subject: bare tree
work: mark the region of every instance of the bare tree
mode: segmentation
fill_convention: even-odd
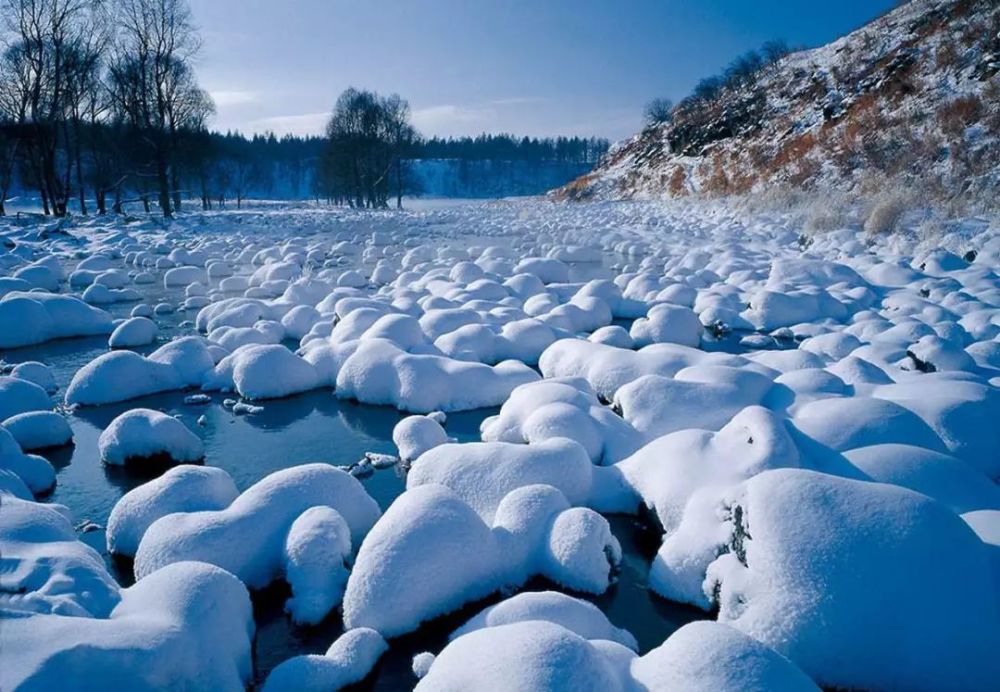
[[[644,112],[644,119],[647,127],[651,127],[662,123],[669,122],[672,116],[673,104],[671,100],[664,98],[655,98],[645,105]]]
[[[118,110],[148,148],[156,183],[160,209],[165,217],[170,217],[180,198],[175,160],[179,131],[188,105],[195,102],[207,103],[208,99],[197,87],[190,69],[190,61],[200,48],[200,41],[194,26],[190,10],[185,0],[116,0],[114,15],[118,29],[109,71],[112,90]],[[192,91],[199,91],[198,98],[192,98]]]

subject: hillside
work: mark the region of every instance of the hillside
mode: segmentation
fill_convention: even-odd
[[[976,199],[995,203],[1000,169],[1000,5],[996,0],[914,0],[824,47],[794,53],[759,69],[748,78],[724,86],[708,97],[689,97],[672,109],[671,119],[613,146],[594,171],[553,192],[554,196],[575,199],[660,198],[698,194],[706,196],[736,195],[788,188],[802,190],[835,189],[877,194],[892,189],[943,199]]]

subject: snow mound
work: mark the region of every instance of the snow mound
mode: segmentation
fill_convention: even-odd
[[[988,548],[961,518],[942,504],[906,489],[796,469],[766,471],[737,486],[721,490],[688,507],[679,530],[665,541],[657,558],[667,597],[706,605],[718,601],[719,619],[784,654],[822,685],[845,688],[984,689],[1000,674],[1000,661],[990,653],[1000,645],[1000,601]]]
[[[204,457],[204,447],[199,437],[193,433],[180,421],[164,413],[148,409],[137,408],[128,411],[115,418],[101,434],[98,441],[101,456],[105,463],[116,465],[139,462],[156,457],[164,457],[171,463],[187,463],[197,461]]]
[[[73,432],[64,415],[51,411],[30,411],[10,417],[3,422],[3,426],[12,435],[23,450],[28,451],[57,447],[69,444],[73,438]]]
[[[626,630],[615,627],[599,609],[590,602],[554,591],[520,593],[483,610],[450,635],[451,640],[480,629],[528,621],[545,621],[557,624],[586,639],[597,639],[613,641],[634,651],[638,651],[638,645],[634,637]]]
[[[203,388],[207,390],[234,390],[249,400],[259,400],[281,398],[317,388],[321,384],[317,370],[311,363],[298,356],[282,345],[252,345],[242,346],[219,362],[215,369],[205,377]]]
[[[180,465],[170,469],[157,478],[138,486],[121,497],[112,509],[107,522],[106,533],[107,548],[110,553],[128,556],[134,556],[143,535],[152,523],[162,517],[175,512],[189,512],[225,509],[239,494],[233,479],[223,469],[190,465]]]
[[[310,605],[323,598],[330,599],[330,586],[318,572],[343,564],[342,548],[349,537],[348,546],[358,545],[379,517],[379,508],[357,479],[341,470],[325,464],[306,464],[272,473],[246,490],[225,509],[210,511],[176,512],[155,520],[141,537],[135,559],[135,572],[140,578],[165,565],[184,560],[199,560],[220,566],[238,577],[251,589],[259,589],[282,577],[292,581],[294,609],[299,602],[311,621],[318,621],[315,610],[308,610]],[[337,520],[312,513],[300,522],[296,522],[308,509],[322,506],[335,510],[349,529],[347,536]],[[316,595],[308,592],[314,587],[324,590]],[[308,549],[318,544],[322,550]]]
[[[296,656],[281,663],[272,670],[263,687],[264,692],[302,691],[307,692],[326,692],[330,690],[337,690],[362,681],[374,667],[378,660],[389,647],[381,635],[369,628],[358,628],[349,630],[336,639],[324,655],[312,655]]]
[[[0,512],[0,550],[3,554],[4,574],[4,588],[0,596],[0,611],[4,616],[4,626],[0,628],[0,636],[7,636],[7,626],[19,614],[49,613],[74,617],[106,617],[119,601],[119,588],[107,570],[99,553],[79,540],[68,516],[68,510],[60,505],[41,504],[0,493],[3,508]],[[13,657],[4,655],[5,670]],[[5,648],[0,650],[25,652],[20,648]]]
[[[393,428],[392,437],[394,443],[399,451],[400,458],[405,462],[413,462],[423,454],[433,448],[447,443],[451,441],[441,424],[431,416],[414,415],[405,417]]]
[[[364,340],[341,367],[336,379],[337,397],[353,399],[363,403],[394,406],[400,410],[416,413],[426,413],[437,410],[452,412],[501,405],[518,385],[539,379],[536,372],[518,361],[504,361],[493,367],[478,363],[465,362],[434,355],[419,355],[407,353],[391,342],[381,339]]]
[[[85,689],[105,689],[124,686],[129,689],[156,689],[172,685],[193,689],[242,691],[252,679],[251,646],[254,629],[251,604],[245,588],[231,574],[207,564],[186,562],[172,565],[121,591],[121,600],[106,617],[68,617],[53,613],[6,619],[0,631],[0,650],[18,652],[18,656],[5,656],[0,681],[5,689],[39,690],[66,689],[69,674],[74,687]]]
[[[44,293],[8,292],[0,300],[0,348],[15,348],[43,343],[55,339],[108,334],[114,329],[111,315],[103,310],[93,307],[76,297]]]
[[[145,317],[131,317],[117,326],[109,338],[109,347],[113,349],[126,348],[131,348],[148,345],[155,341],[159,330],[155,322]]]
[[[492,527],[452,491],[442,486],[428,485],[409,490],[396,499],[362,544],[349,579],[343,603],[344,621],[347,627],[370,627],[390,638],[416,629],[421,623],[502,589],[516,587],[534,575],[543,575],[568,588],[601,594],[611,583],[611,572],[621,559],[620,548],[603,517],[588,509],[570,509],[564,496],[552,487],[538,485],[522,487],[509,494],[501,504]]]
[[[587,381],[580,378],[555,378],[522,385],[515,389],[502,407],[498,415],[485,419],[480,427],[483,441],[535,444],[559,437],[575,440],[585,448],[592,462],[608,464],[615,463],[633,453],[641,443],[640,435],[633,427],[602,405]]]
[[[48,411],[54,408],[47,392],[43,388],[32,382],[14,377],[0,376],[0,420],[5,420],[22,413],[33,411]]]

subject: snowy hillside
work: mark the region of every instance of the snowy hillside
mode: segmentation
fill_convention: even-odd
[[[891,188],[934,198],[978,198],[990,203],[1000,180],[1000,4],[993,0],[913,0],[837,41],[816,49],[797,52],[761,69],[753,78],[704,99],[689,98],[673,109],[672,120],[650,128],[612,148],[595,171],[558,190],[557,195],[572,198],[653,198],[699,194],[714,196],[749,193],[778,188],[854,190],[873,195]]]

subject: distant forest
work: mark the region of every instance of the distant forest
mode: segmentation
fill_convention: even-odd
[[[61,217],[68,213],[119,212],[137,205],[168,217],[184,205],[199,204],[204,210],[233,203],[238,207],[246,198],[317,199],[358,207],[385,207],[405,194],[440,194],[446,188],[477,196],[534,193],[568,181],[593,164],[609,148],[607,140],[573,137],[539,139],[502,134],[456,139],[422,138],[410,124],[409,104],[400,97],[349,88],[338,98],[324,137],[224,134],[208,130],[215,107],[210,95],[200,87],[193,67],[201,42],[186,0],[0,0],[0,215],[5,214],[5,202],[15,195],[38,200],[43,214]],[[519,166],[460,166],[461,185],[442,185],[442,168],[421,172],[421,162],[432,160],[520,162]]]

